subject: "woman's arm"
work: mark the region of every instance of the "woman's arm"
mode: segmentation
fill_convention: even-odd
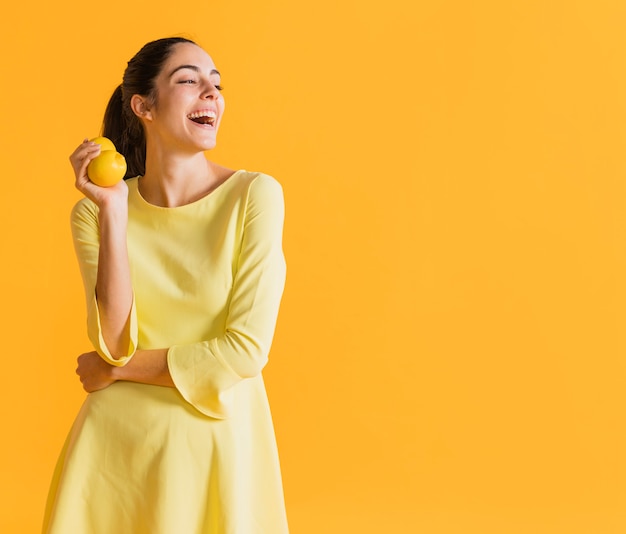
[[[87,174],[87,168],[90,162],[100,154],[100,145],[84,140],[70,156],[70,161],[75,173],[75,187],[97,206],[97,228],[93,228],[91,240],[83,229],[80,235],[75,235],[75,241],[85,249],[94,250],[93,260],[97,259],[97,264],[91,267],[97,272],[95,281],[86,284],[88,292],[93,292],[97,302],[99,330],[107,350],[114,361],[126,355],[130,344],[130,318],[133,301],[133,297],[127,248],[128,189],[124,180],[111,187],[98,187],[90,181]],[[79,261],[86,264],[89,260],[79,254]],[[84,279],[86,274],[81,263]]]
[[[178,390],[187,401],[203,414],[220,419],[230,416],[233,403],[233,388],[236,384],[259,375],[267,362],[285,282],[286,267],[282,247],[282,238],[284,215],[284,204],[282,188],[278,182],[268,175],[258,174],[248,185],[242,237],[223,333],[211,339],[194,343],[176,345],[169,347],[167,357],[170,374]]]
[[[113,202],[108,202],[100,206],[99,215],[100,241],[96,287],[96,294],[103,338],[113,358],[118,358],[126,354],[130,339],[129,334],[130,313],[133,297],[126,238],[127,220],[127,205],[120,206]]]
[[[116,381],[121,380],[168,387],[175,387],[168,369],[167,360],[167,349],[155,349],[153,350],[137,350],[134,355],[125,366],[119,367],[110,365],[105,361],[94,351],[79,356],[76,372],[79,376],[84,389],[90,393],[107,387]]]

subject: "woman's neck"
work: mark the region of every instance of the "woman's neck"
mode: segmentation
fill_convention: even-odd
[[[221,183],[219,173],[213,164],[206,159],[204,153],[200,152],[194,155],[181,155],[167,154],[153,150],[148,150],[145,175],[139,180],[139,189],[142,196],[149,203],[164,207],[177,207],[191,203],[206,195]]]

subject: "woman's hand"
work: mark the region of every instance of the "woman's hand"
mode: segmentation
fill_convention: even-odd
[[[85,391],[89,393],[103,389],[107,387],[116,381],[113,377],[114,367],[109,364],[100,357],[97,352],[93,351],[78,356],[78,364],[76,372],[79,377]]]
[[[101,208],[108,204],[123,206],[127,205],[128,189],[124,180],[122,180],[115,185],[110,187],[100,187],[90,181],[87,172],[87,168],[90,162],[100,154],[101,149],[101,145],[95,143],[85,139],[70,156],[70,162],[73,167],[76,179],[75,184],[76,188]]]

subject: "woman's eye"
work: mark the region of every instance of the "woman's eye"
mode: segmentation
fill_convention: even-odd
[[[197,82],[197,80],[193,79],[184,79],[186,80],[181,80],[177,83],[180,84],[196,84]],[[223,90],[223,86],[219,84],[215,84],[214,86],[218,91],[222,91]]]

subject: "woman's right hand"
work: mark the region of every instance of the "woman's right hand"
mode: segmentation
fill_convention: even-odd
[[[113,186],[109,187],[102,187],[95,184],[89,179],[87,172],[87,168],[90,162],[100,154],[101,147],[100,145],[85,139],[70,156],[70,162],[74,170],[75,176],[75,185],[77,189],[96,204],[100,209],[111,204],[117,206],[127,206],[128,188],[124,180],[122,180]]]

